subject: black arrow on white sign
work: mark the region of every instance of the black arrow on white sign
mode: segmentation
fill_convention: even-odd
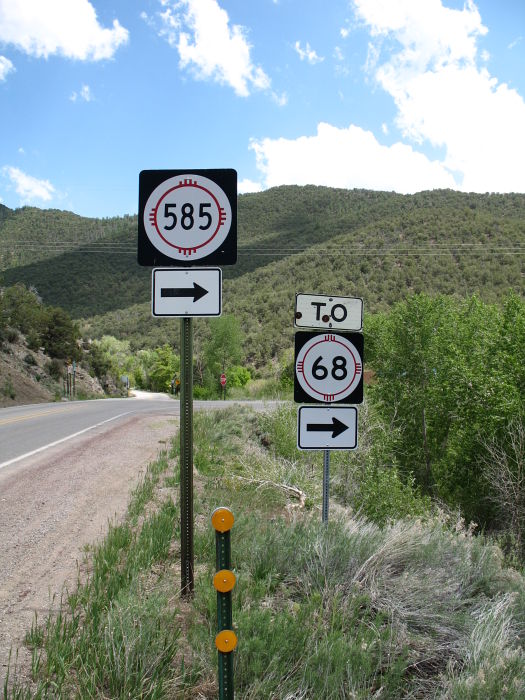
[[[196,302],[207,294],[208,294],[208,290],[205,289],[199,285],[195,282],[193,284],[193,288],[161,288],[161,297],[193,297],[193,301]]]
[[[350,427],[346,425],[341,421],[333,416],[331,424],[306,424],[306,430],[310,432],[332,432],[332,439],[334,439],[340,435]]]

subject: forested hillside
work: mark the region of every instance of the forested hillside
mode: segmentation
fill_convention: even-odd
[[[288,186],[239,197],[239,262],[225,271],[224,310],[238,316],[245,331],[247,352],[257,365],[265,362],[290,343],[295,292],[313,292],[363,296],[367,312],[384,310],[411,292],[443,293],[464,296],[476,293],[486,302],[500,301],[509,289],[521,293],[523,286],[523,242],[525,238],[525,195],[466,194],[450,191],[435,191],[406,196],[395,193]],[[150,270],[136,264],[136,217],[92,221],[67,212],[43,211],[26,207],[13,211],[3,208],[0,224],[1,283],[9,285],[19,281],[35,287],[46,303],[62,306],[77,318],[89,319],[88,330],[95,337],[107,333],[131,340],[134,347],[153,346],[168,339],[177,342],[178,330],[175,324],[150,318]]]

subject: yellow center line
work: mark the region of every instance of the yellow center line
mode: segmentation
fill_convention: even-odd
[[[0,420],[0,426],[32,419],[33,418],[37,418],[41,416],[53,414],[57,414],[65,412],[71,409],[68,408],[54,409],[43,411],[36,412],[28,414],[21,416],[13,417]]]

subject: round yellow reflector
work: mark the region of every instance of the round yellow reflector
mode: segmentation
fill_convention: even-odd
[[[232,651],[236,648],[237,644],[237,637],[235,633],[231,630],[224,630],[216,635],[215,642],[216,646],[219,651],[227,653]]]
[[[212,523],[214,529],[220,532],[225,532],[231,529],[233,525],[234,521],[234,516],[230,509],[225,507],[221,507],[214,510],[211,517]]]
[[[216,573],[213,580],[213,584],[216,590],[220,592],[225,593],[230,591],[234,588],[236,581],[235,575],[232,571],[224,569]]]

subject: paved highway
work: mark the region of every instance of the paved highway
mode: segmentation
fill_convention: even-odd
[[[126,421],[140,413],[145,414],[179,415],[179,401],[162,394],[148,394],[144,392],[137,392],[137,396],[133,398],[37,404],[0,409],[0,469],[66,441],[88,432],[93,429],[119,421]],[[223,408],[231,402],[194,401],[194,410],[219,407]],[[245,402],[258,407],[259,402]]]

